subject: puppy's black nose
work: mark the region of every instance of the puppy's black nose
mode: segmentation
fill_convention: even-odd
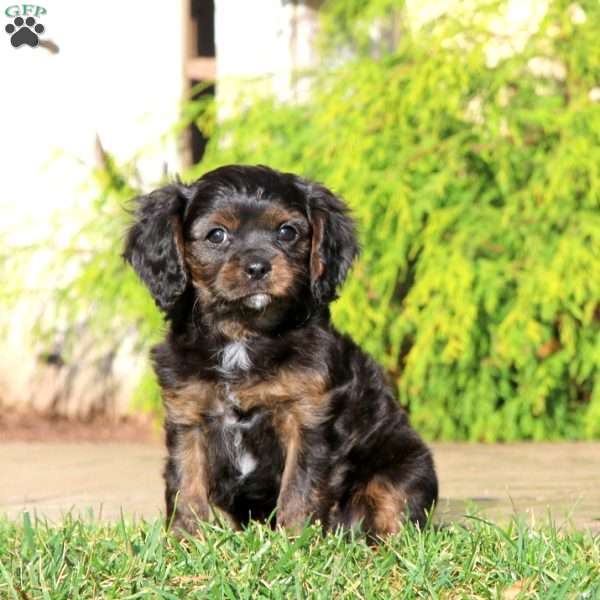
[[[271,266],[270,262],[264,259],[258,258],[252,258],[248,263],[246,267],[246,272],[249,278],[255,280],[259,280],[265,277],[271,270]]]

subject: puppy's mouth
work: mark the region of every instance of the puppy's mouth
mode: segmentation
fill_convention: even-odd
[[[262,292],[260,293],[255,293],[245,296],[240,299],[242,304],[247,308],[254,310],[263,310],[271,303],[272,299],[271,295]]]

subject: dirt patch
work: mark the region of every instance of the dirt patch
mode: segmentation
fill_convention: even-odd
[[[166,452],[160,423],[151,417],[135,416],[113,420],[104,418],[82,421],[0,412],[0,470],[11,485],[0,488],[0,513],[16,517],[24,510],[31,510],[56,519],[69,510],[82,511],[89,508],[109,519],[118,519],[121,513],[150,517],[158,515],[163,508],[164,483],[161,476]],[[440,500],[437,510],[437,519],[442,522],[465,520],[465,514],[474,512],[498,522],[504,522],[512,515],[521,515],[534,522],[545,521],[550,514],[559,524],[568,522],[600,533],[600,443],[522,443],[507,445],[459,444],[432,444],[440,482]]]
[[[90,442],[94,443],[113,442],[162,443],[162,431],[159,423],[153,416],[139,415],[124,417],[118,419],[96,418],[84,421],[67,419],[63,417],[49,417],[31,413],[23,414],[6,412],[0,414],[0,442]]]
[[[139,428],[134,425],[95,427],[91,424],[74,427],[65,425],[68,441],[52,442],[48,436],[62,433],[59,425],[46,434],[47,423],[37,436],[46,435],[43,442],[18,440],[0,444],[0,470],[3,480],[11,484],[0,486],[0,513],[16,519],[25,509],[56,520],[68,511],[83,514],[89,509],[102,518],[115,521],[123,514],[154,518],[164,510],[164,483],[162,479],[166,451],[159,436],[153,437],[152,429]],[[583,443],[529,444],[522,443],[509,445],[457,444],[432,444],[440,483],[440,500],[436,513],[438,522],[460,521],[469,524],[468,514],[476,514],[503,524],[513,515],[525,518],[527,523],[544,523],[551,517],[560,526],[571,524],[600,533],[600,443]],[[117,440],[116,435],[137,436],[133,442]],[[140,442],[141,436],[149,434],[152,443]],[[82,442],[76,436],[85,436]]]

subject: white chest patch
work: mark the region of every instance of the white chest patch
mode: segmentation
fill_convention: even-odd
[[[223,433],[226,451],[229,459],[239,473],[239,476],[243,478],[252,472],[257,467],[257,462],[254,456],[247,449],[244,444],[242,429],[236,425],[228,425],[223,428]]]
[[[238,466],[241,476],[245,476],[250,473],[255,469],[256,465],[256,460],[250,452],[246,451],[239,457]]]
[[[263,415],[259,411],[251,416],[243,416],[236,412],[237,399],[233,393],[229,390],[229,384],[225,386],[225,398],[230,406],[225,406],[225,410],[222,416],[222,426],[221,430],[224,443],[224,447],[230,462],[237,470],[240,478],[244,478],[256,469],[258,462],[256,458],[249,450],[245,442],[245,436],[248,435],[261,419]]]
[[[226,373],[232,372],[237,369],[247,371],[251,368],[252,364],[248,354],[245,342],[241,341],[235,341],[226,345],[223,350],[221,356],[221,370]]]

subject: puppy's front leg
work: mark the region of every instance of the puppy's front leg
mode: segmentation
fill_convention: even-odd
[[[302,443],[299,423],[291,415],[284,419],[279,429],[286,456],[283,474],[277,504],[276,520],[278,525],[295,532],[300,529],[309,517],[314,516],[314,508],[316,504],[317,492],[314,479],[311,475],[306,445]]]
[[[177,425],[167,422],[166,427],[169,457],[165,471],[167,518],[176,532],[185,531],[192,534],[197,533],[197,526],[198,520],[207,520],[209,516],[208,493],[208,466],[206,446],[204,435],[199,426],[185,425]]]

